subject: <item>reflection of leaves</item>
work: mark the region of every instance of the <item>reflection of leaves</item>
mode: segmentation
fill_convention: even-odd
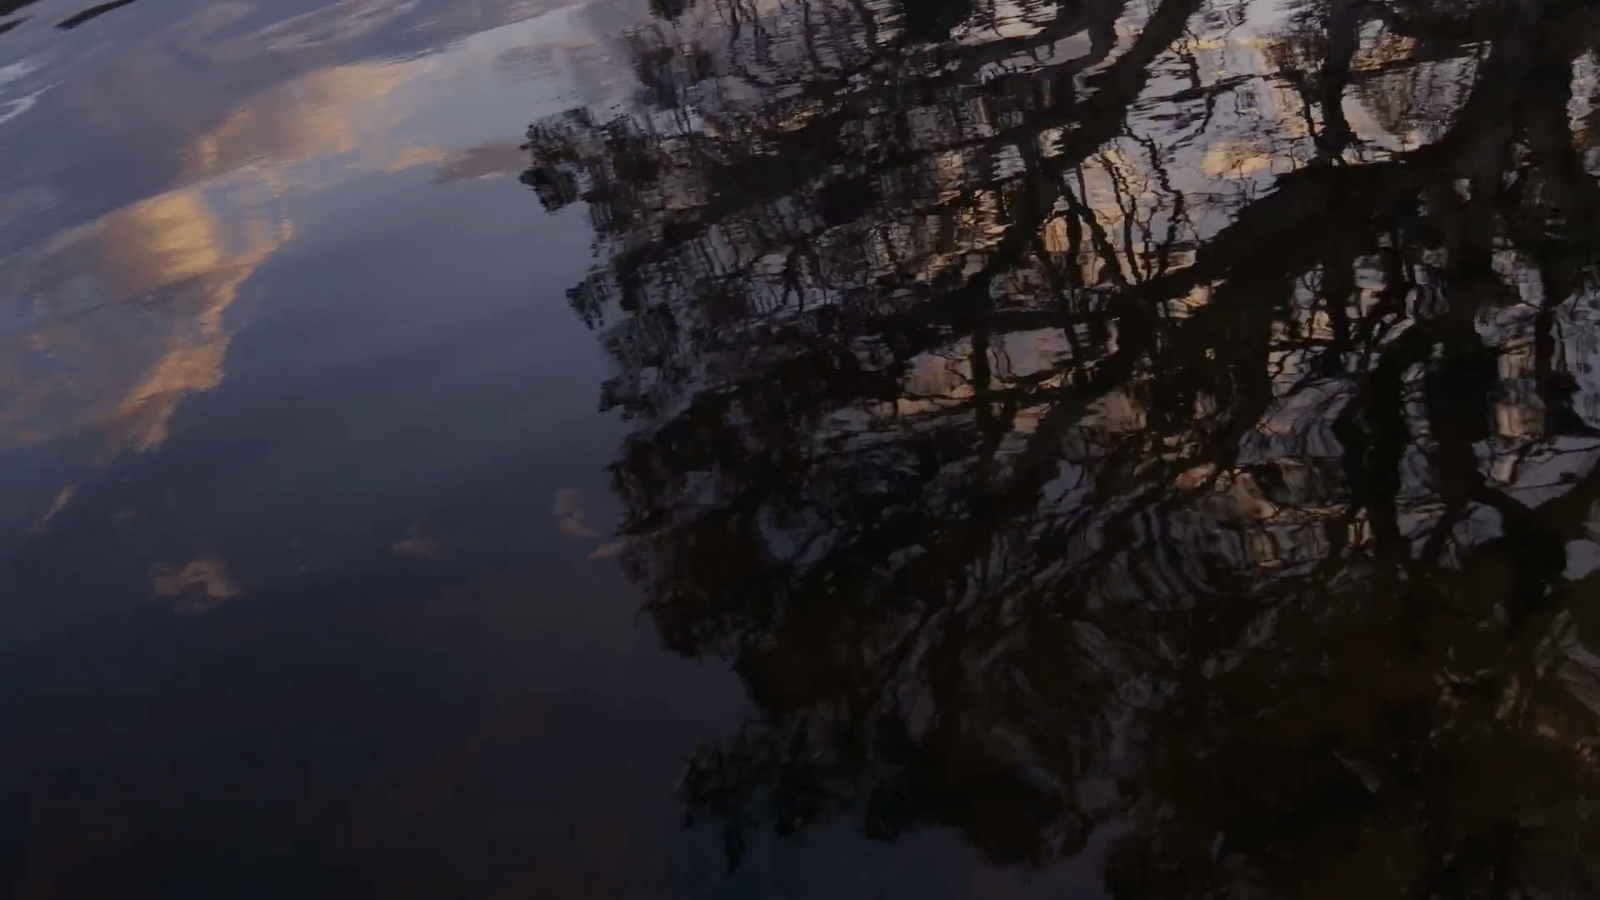
[[[672,20],[679,18],[687,9],[689,5],[689,0],[650,0],[650,10],[657,18]]]
[[[630,34],[645,92],[638,112],[603,122],[584,110],[534,124],[527,181],[551,209],[584,200],[605,261],[570,296],[621,367],[602,399],[635,425],[613,469],[628,566],[667,645],[685,655],[730,657],[763,715],[689,761],[686,795],[724,824],[732,863],[753,827],[789,833],[848,815],[879,839],[931,824],[958,829],[993,862],[1042,865],[1081,850],[1098,827],[1123,834],[1106,867],[1119,896],[1199,896],[1217,892],[1465,895],[1587,882],[1591,859],[1549,856],[1600,839],[1579,815],[1595,785],[1575,734],[1593,735],[1571,653],[1554,669],[1538,646],[1589,586],[1563,583],[1564,542],[1581,535],[1600,490],[1599,395],[1582,331],[1592,297],[1599,192],[1572,149],[1566,84],[1587,8],[1564,2],[1461,8],[1445,4],[1293,3],[1266,35],[1237,9],[1165,0],[1155,5],[899,7],[820,2],[763,13],[685,8],[676,26]]]
[[[923,40],[941,40],[949,37],[951,29],[966,20],[972,13],[971,0],[906,0],[903,13],[907,32],[911,35]]]

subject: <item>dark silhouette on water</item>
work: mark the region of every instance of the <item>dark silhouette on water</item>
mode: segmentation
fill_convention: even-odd
[[[810,1],[777,7],[706,0],[653,7],[661,19],[627,35],[642,88],[637,106],[616,115],[577,110],[530,128],[528,183],[550,209],[586,202],[602,262],[570,298],[619,365],[602,401],[635,423],[613,471],[627,565],[667,646],[686,656],[731,659],[762,715],[689,761],[684,786],[693,813],[724,823],[731,865],[755,827],[790,833],[843,817],[884,839],[930,824],[957,828],[992,862],[1040,866],[1103,845],[1107,883],[1116,896],[1588,896],[1600,887],[1600,824],[1592,823],[1600,693],[1592,508],[1600,493],[1600,384],[1593,369],[1600,186],[1591,172],[1600,8],[1574,0],[1321,0],[1234,4]]]
[[[128,5],[132,4],[136,0],[111,0],[113,1],[95,6],[73,15],[57,24],[56,28],[62,30],[70,30],[78,27],[94,19]]]

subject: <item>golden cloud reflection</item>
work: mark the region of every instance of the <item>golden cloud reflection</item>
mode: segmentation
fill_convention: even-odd
[[[223,384],[237,313],[235,302],[265,263],[294,239],[297,221],[312,217],[313,198],[357,175],[434,167],[438,185],[522,171],[520,142],[498,140],[493,130],[462,141],[462,91],[481,97],[486,78],[502,80],[496,62],[515,50],[559,60],[562,70],[541,81],[535,91],[568,90],[571,81],[610,82],[591,71],[601,55],[585,20],[561,10],[544,16],[541,2],[520,2],[429,27],[463,38],[422,56],[325,64],[338,55],[327,46],[356,37],[397,5],[350,0],[261,32],[223,37],[217,33],[246,14],[240,4],[221,4],[122,53],[103,67],[56,90],[93,144],[104,148],[106,169],[152,158],[149,141],[165,142],[154,155],[179,162],[166,186],[0,258],[0,344],[0,448],[53,446],[76,485],[126,451],[152,451],[167,442],[184,399]],[[44,179],[28,193],[0,197],[0,220],[72,200],[81,185]],[[31,527],[41,528],[73,500],[60,482],[30,486]],[[206,66],[271,69],[254,93],[236,101],[227,92],[249,78],[206,79]],[[277,81],[284,69],[307,65],[309,46],[323,65]]]
[[[197,139],[185,155],[188,162],[187,180],[200,181],[261,164],[280,164],[355,153],[363,169],[386,170],[442,158],[440,151],[397,143],[395,133],[415,111],[412,100],[398,89],[440,68],[440,60],[429,57],[398,63],[362,63],[317,71],[257,96],[226,119],[219,127]]]
[[[219,386],[231,334],[225,316],[242,286],[293,234],[292,197],[328,188],[358,171],[394,171],[458,157],[437,148],[414,123],[440,96],[415,84],[474,63],[447,53],[390,63],[365,62],[321,69],[254,95],[212,129],[177,152],[186,161],[176,189],[126,205],[0,263],[0,283],[17,299],[0,334],[0,446],[32,444],[82,433],[99,434],[101,464],[124,449],[151,450],[165,442],[173,414],[184,396]]]
[[[234,222],[209,190],[193,188],[163,194],[115,211],[90,224],[65,233],[6,265],[2,276],[28,304],[15,328],[0,337],[0,383],[9,388],[0,402],[0,444],[36,443],[90,426],[106,430],[108,451],[129,447],[149,449],[160,444],[178,400],[186,393],[217,386],[228,339],[222,317],[245,278],[292,233],[288,220],[275,210],[259,209]]]
[[[149,577],[150,585],[157,595],[165,598],[187,600],[197,612],[238,596],[242,592],[221,558],[210,556],[194,559],[180,566],[167,564],[158,565],[151,570]]]

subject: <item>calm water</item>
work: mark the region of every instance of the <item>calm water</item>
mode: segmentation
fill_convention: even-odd
[[[1562,0],[557,0],[0,0],[0,884],[8,897],[1293,897],[1573,898],[1600,895],[1600,109],[1600,6]]]

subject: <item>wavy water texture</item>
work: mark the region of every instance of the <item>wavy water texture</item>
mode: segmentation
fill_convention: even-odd
[[[1597,11],[1575,0],[1104,0],[1067,4],[1010,0],[703,0],[656,4],[657,20],[628,33],[640,93],[623,111],[582,108],[532,125],[526,181],[550,209],[586,205],[601,260],[569,299],[616,360],[602,403],[633,422],[612,479],[625,510],[623,558],[667,647],[690,657],[730,659],[760,712],[739,732],[690,760],[683,788],[693,811],[722,823],[733,866],[755,829],[791,834],[843,819],[884,840],[924,826],[956,827],[990,861],[1040,868],[1098,847],[1115,896],[1582,896],[1600,883],[1600,832],[1585,811],[1599,798],[1593,502],[1600,497],[1600,393],[1594,332],[1600,188],[1592,161]]]

